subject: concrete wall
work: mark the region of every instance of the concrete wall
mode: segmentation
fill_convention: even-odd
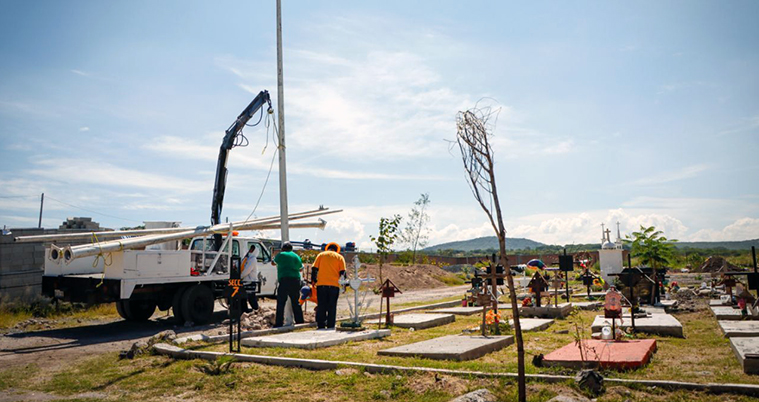
[[[44,243],[15,243],[13,237],[21,236],[66,233],[90,232],[86,229],[63,229],[16,228],[11,230],[11,235],[0,235],[0,300],[24,300],[33,298],[41,294],[41,283],[44,270],[45,247]],[[66,244],[75,244],[90,243],[88,241],[80,242],[66,242]]]

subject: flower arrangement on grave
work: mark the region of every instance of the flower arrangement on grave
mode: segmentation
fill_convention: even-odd
[[[492,334],[497,333],[496,328],[500,328],[500,333],[509,332],[511,329],[508,321],[503,322],[502,317],[500,312],[496,313],[491,309],[486,312],[485,322],[486,324],[488,333]]]

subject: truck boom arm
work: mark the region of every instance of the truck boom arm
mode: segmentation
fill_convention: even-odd
[[[211,224],[214,225],[221,223],[221,213],[222,209],[227,177],[227,163],[229,152],[236,144],[236,140],[247,123],[260,109],[264,104],[268,104],[267,114],[273,113],[269,92],[263,89],[242,112],[231,126],[227,130],[221,145],[218,160],[212,201]]]

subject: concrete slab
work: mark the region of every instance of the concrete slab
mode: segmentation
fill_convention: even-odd
[[[401,328],[413,328],[416,330],[429,328],[447,324],[455,321],[455,314],[431,314],[433,313],[423,314],[419,314],[409,314],[397,315],[393,317],[394,321],[393,326]],[[364,322],[367,327],[378,326],[378,319]],[[384,316],[382,321],[384,324]]]
[[[759,337],[759,321],[718,321],[718,324],[725,337],[729,338],[738,337]]]
[[[520,324],[522,332],[540,331],[546,329],[554,323],[554,319],[528,318],[520,318]],[[510,318],[509,323],[513,328],[514,322]]]
[[[526,306],[520,307],[520,316],[527,317],[550,318],[566,318],[572,311],[572,303],[561,303],[557,306],[551,305],[550,306],[536,307]]]
[[[482,306],[468,307],[462,307],[454,307],[432,310],[426,313],[441,314],[448,314],[461,315],[468,316],[478,314],[482,314]],[[507,309],[511,306],[506,305],[502,305],[498,305],[499,310],[503,309]]]
[[[682,325],[674,316],[667,314],[654,314],[647,317],[635,319],[636,329],[639,332],[666,336],[683,337],[683,329]],[[593,332],[601,332],[602,327],[607,323],[611,324],[611,319],[605,319],[603,315],[597,315],[591,327]],[[621,324],[619,319],[615,320],[616,325],[624,329],[631,329],[631,316],[625,315]]]
[[[487,354],[501,349],[513,343],[514,339],[513,336],[493,336],[489,337],[460,335],[449,335],[428,340],[378,351],[378,355],[391,356],[410,357],[414,356],[438,360],[453,360],[460,361],[476,359]]]
[[[273,335],[246,338],[241,341],[242,345],[248,347],[278,347],[291,348],[312,349],[328,347],[342,344],[353,341],[359,341],[382,338],[390,335],[391,331],[387,329],[380,330],[369,330],[357,332],[347,332],[331,330],[316,330],[295,332]]]
[[[746,374],[759,374],[759,337],[736,337],[734,338],[730,338],[730,344],[738,360]]]
[[[588,368],[597,368],[621,370],[636,369],[648,363],[656,349],[656,341],[652,339],[621,341],[591,340],[582,340],[583,348],[582,352],[576,342],[572,342],[550,353],[544,357],[543,362],[547,367],[557,366],[575,369]]]
[[[572,304],[573,307],[578,309],[585,310],[595,310],[599,308],[603,305],[603,303],[599,301],[589,301],[579,302],[573,301]]]
[[[740,309],[736,307],[728,306],[709,306],[712,312],[717,320],[732,320],[736,321],[745,320],[754,320],[759,319],[759,317],[751,315],[746,315],[744,316]]]
[[[726,304],[719,299],[712,299],[709,301],[709,305],[712,306],[725,306],[728,304]]]

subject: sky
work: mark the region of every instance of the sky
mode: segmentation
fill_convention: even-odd
[[[327,217],[327,229],[293,229],[291,240],[354,242],[369,250],[380,217],[407,216],[420,194],[430,193],[428,245],[495,234],[469,190],[458,150],[450,145],[456,137],[456,114],[482,102],[501,109],[492,137],[499,193],[508,237],[523,237],[550,244],[600,242],[601,224],[620,224],[623,234],[651,224],[681,242],[759,239],[759,23],[759,3],[753,1],[533,2],[283,1],[284,104],[289,211],[295,212],[323,206],[344,211]],[[244,107],[264,88],[277,106],[275,2],[216,1],[71,1],[3,1],[0,17],[0,226],[37,227],[40,193],[45,193],[43,227],[58,227],[67,217],[89,216],[105,227],[117,228],[154,220],[179,221],[188,226],[208,225],[217,157],[224,133]],[[278,172],[272,128],[264,123],[243,130],[251,145],[230,151],[228,183],[222,216],[233,221],[279,214]]]

